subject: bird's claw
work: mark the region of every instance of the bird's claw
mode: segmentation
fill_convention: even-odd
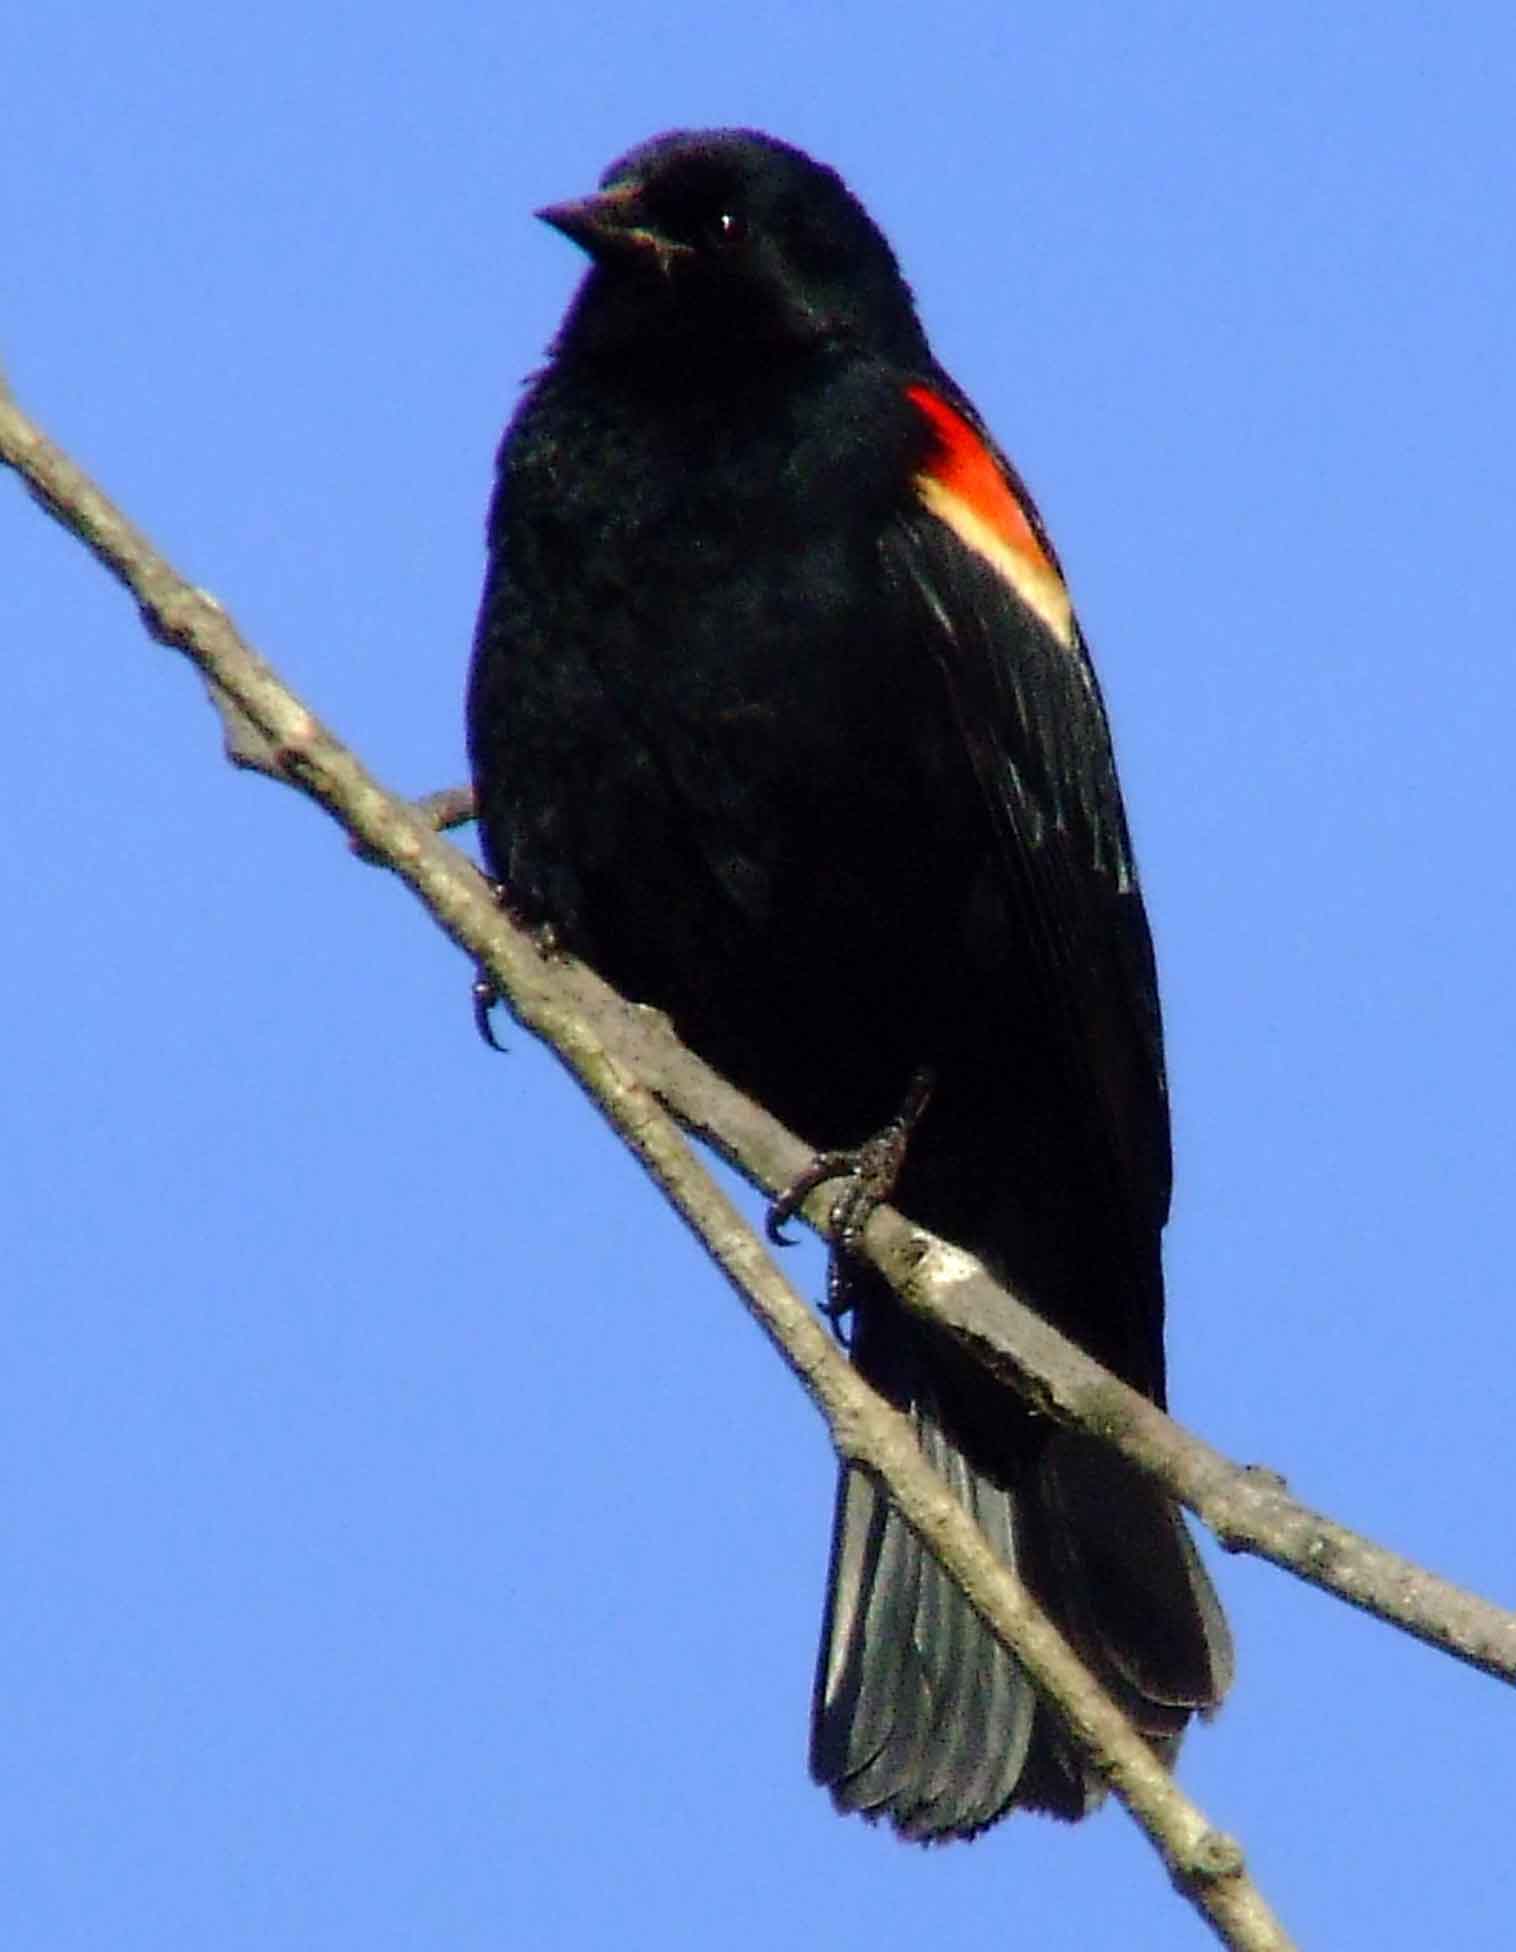
[[[766,1237],[775,1245],[784,1246],[794,1245],[793,1238],[784,1232],[785,1227],[816,1188],[831,1179],[856,1174],[860,1149],[856,1151],[831,1151],[818,1154],[798,1176],[780,1192],[769,1208],[765,1224]]]
[[[476,977],[471,988],[472,1005],[476,1028],[483,1041],[494,1051],[505,1053],[508,1047],[502,1044],[495,1035],[489,1015],[495,1004],[502,1000],[501,993],[491,978],[481,972]]]
[[[769,1241],[782,1246],[794,1244],[783,1228],[817,1187],[835,1178],[848,1181],[833,1206],[829,1220],[837,1254],[850,1254],[855,1248],[873,1211],[890,1197],[903,1165],[910,1137],[930,1098],[934,1075],[924,1067],[915,1074],[901,1109],[883,1129],[854,1149],[822,1152],[775,1198],[764,1223]]]

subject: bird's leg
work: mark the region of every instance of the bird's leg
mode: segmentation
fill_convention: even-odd
[[[855,1148],[820,1153],[771,1205],[766,1222],[767,1237],[777,1245],[792,1244],[782,1229],[813,1191],[827,1181],[841,1178],[848,1182],[831,1211],[835,1248],[840,1255],[852,1252],[874,1209],[890,1197],[902,1167],[911,1135],[929,1101],[935,1080],[930,1067],[917,1069],[898,1113],[878,1132]]]
[[[850,1258],[873,1210],[890,1197],[904,1162],[910,1137],[929,1101],[935,1076],[927,1066],[916,1070],[901,1108],[885,1127],[854,1149],[823,1152],[777,1197],[767,1216],[766,1231],[775,1244],[790,1244],[782,1228],[816,1187],[834,1178],[845,1178],[848,1183],[832,1208],[833,1244],[828,1262],[826,1298],[820,1309],[845,1347],[851,1340],[844,1325],[853,1305],[845,1280],[845,1262]]]

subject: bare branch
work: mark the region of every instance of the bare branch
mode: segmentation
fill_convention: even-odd
[[[585,969],[546,963],[530,940],[501,913],[478,870],[433,832],[435,822],[388,795],[258,658],[214,599],[192,588],[8,399],[0,398],[0,456],[136,597],[150,632],[189,655],[211,686],[233,760],[291,783],[329,811],[361,849],[390,865],[590,1092],[739,1291],[828,1420],[840,1453],[874,1472],[992,1629],[1064,1713],[1073,1732],[1158,1848],[1176,1882],[1227,1944],[1257,1952],[1290,1944],[1245,1872],[1239,1848],[1209,1825],[1114,1708],[926,1464],[904,1421],[862,1384],[725,1196],[699,1170],[665,1107],[772,1191],[794,1178],[807,1150],[683,1051],[662,1019],[618,1000]],[[1229,1464],[1104,1372],[986,1277],[969,1257],[882,1211],[871,1222],[864,1242],[913,1307],[942,1321],[986,1362],[1049,1414],[1101,1434],[1198,1512],[1232,1548],[1253,1550],[1493,1673],[1516,1677],[1516,1620],[1360,1540],[1288,1499],[1279,1483]]]
[[[618,1060],[639,1076],[684,1126],[771,1194],[794,1182],[811,1157],[808,1148],[691,1055],[659,1013],[625,1002],[581,965],[544,961],[534,940],[502,913],[476,868],[434,833],[464,815],[467,789],[451,789],[410,806],[384,792],[250,650],[214,598],[188,585],[71,461],[0,392],[0,452],[46,509],[80,538],[135,596],[153,634],[185,651],[206,678],[234,760],[304,789],[346,827],[360,855],[387,864],[411,886],[447,933],[491,978],[518,1016],[577,1071]],[[1516,1616],[1340,1526],[1291,1497],[1277,1474],[1232,1463],[1094,1363],[965,1255],[880,1208],[867,1228],[862,1245],[915,1310],[947,1326],[976,1356],[1046,1414],[1103,1436],[1201,1518],[1228,1550],[1254,1553],[1495,1677],[1516,1682]],[[806,1203],[805,1216],[824,1233],[830,1204],[823,1192]]]
[[[971,1353],[1047,1416],[1104,1438],[1197,1515],[1227,1550],[1262,1557],[1340,1599],[1499,1679],[1516,1683],[1516,1615],[1325,1517],[1293,1497],[1278,1473],[1227,1458],[1108,1372],[990,1276],[973,1257],[917,1228],[887,1207],[871,1217],[860,1245],[915,1312],[949,1329]],[[607,1044],[619,1052],[678,1119],[764,1190],[774,1194],[792,1182],[810,1158],[809,1148],[693,1057],[660,1014],[628,1004],[580,965],[566,965],[559,971],[564,992]],[[831,1220],[825,1191],[806,1202],[805,1217],[823,1233]]]

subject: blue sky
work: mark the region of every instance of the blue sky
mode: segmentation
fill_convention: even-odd
[[[1170,1251],[1176,1408],[1226,1451],[1271,1465],[1332,1514],[1492,1595],[1516,1601],[1510,1539],[1513,709],[1512,18],[1474,5],[946,7],[616,8],[100,6],[31,10],[0,126],[1,360],[20,396],[392,785],[419,792],[461,776],[461,696],[494,440],[578,276],[574,253],[527,214],[662,126],[751,122],[839,165],[897,243],[938,349],[1024,469],[1063,554],[1110,699],[1165,981],[1181,1177]],[[1072,1831],[1021,1818],[972,1847],[923,1854],[833,1815],[802,1766],[833,1472],[820,1425],[727,1294],[545,1054],[477,1044],[458,956],[294,796],[228,771],[195,680],[13,485],[0,492],[10,1073],[0,1137],[8,1289],[0,1333],[0,1936],[19,1952],[735,1947],[814,1941],[836,1952],[985,1942],[1155,1951],[1207,1943],[1119,1811]],[[1185,1752],[1183,1781],[1249,1848],[1259,1879],[1305,1944],[1344,1950],[1506,1942],[1510,1695],[1257,1564],[1222,1560],[1241,1666],[1233,1703]]]

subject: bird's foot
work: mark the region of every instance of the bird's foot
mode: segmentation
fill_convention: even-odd
[[[834,1245],[839,1256],[853,1252],[872,1212],[889,1198],[898,1179],[912,1133],[930,1099],[935,1075],[925,1066],[915,1073],[901,1108],[885,1127],[855,1148],[819,1153],[796,1179],[782,1191],[771,1206],[766,1221],[767,1237],[777,1245],[793,1244],[783,1228],[814,1190],[832,1179],[844,1179],[847,1183],[831,1211]],[[828,1315],[833,1315],[837,1296],[829,1292]],[[845,1307],[835,1307],[835,1314],[846,1313]]]

